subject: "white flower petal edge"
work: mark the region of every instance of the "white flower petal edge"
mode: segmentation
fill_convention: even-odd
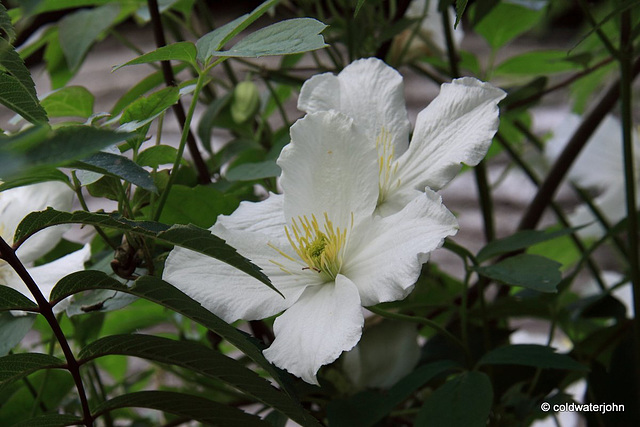
[[[369,306],[384,302],[399,300],[405,298],[412,290],[421,270],[421,265],[428,260],[428,253],[440,247],[446,237],[457,234],[458,224],[452,213],[446,209],[437,193],[427,190],[425,194],[421,194],[396,214],[386,217],[376,217],[361,225],[363,231],[355,230],[346,255],[343,271],[358,287],[363,306]]]
[[[15,230],[25,216],[32,212],[43,210],[49,207],[62,211],[67,211],[71,210],[74,193],[68,186],[60,182],[45,182],[11,189],[0,193],[0,235],[11,245]],[[56,226],[48,228],[37,233],[24,242],[18,250],[17,255],[23,263],[31,263],[54,247],[69,227],[65,226]]]
[[[279,194],[269,193],[269,197],[259,203],[255,203],[246,201],[241,202],[239,207],[234,211],[232,216],[221,215],[217,220],[216,225],[222,225],[230,229],[252,232],[259,232],[279,239],[282,235],[282,231],[286,223],[283,213],[283,209],[284,197]]]
[[[270,347],[263,352],[269,361],[312,384],[317,384],[316,373],[321,366],[333,362],[344,351],[352,349],[360,338],[364,320],[357,288],[347,277],[338,274],[334,283],[308,287],[296,303],[275,320],[274,331],[276,338]]]

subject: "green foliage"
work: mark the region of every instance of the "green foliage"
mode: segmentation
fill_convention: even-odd
[[[541,292],[557,292],[556,288],[562,279],[560,271],[561,264],[542,256],[527,254],[520,254],[505,259],[489,266],[479,267],[474,268],[478,273],[486,277],[511,286],[520,286]]]
[[[494,49],[499,49],[518,36],[534,27],[544,15],[544,10],[532,10],[528,8],[514,4],[501,2],[491,9],[478,23],[474,28],[488,43]]]
[[[41,104],[49,117],[76,117],[87,118],[93,114],[94,102],[94,97],[92,93],[85,88],[80,86],[67,86],[51,93],[41,100]]]
[[[531,345],[521,344],[523,345],[512,345],[495,349],[483,356],[479,362],[482,365],[494,365],[507,364],[529,366],[545,369],[559,369],[585,371],[585,367],[566,355],[555,353],[552,347],[531,344]]]

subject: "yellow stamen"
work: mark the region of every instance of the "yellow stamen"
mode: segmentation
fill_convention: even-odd
[[[376,147],[378,152],[379,174],[379,195],[377,205],[383,204],[390,190],[397,188],[401,184],[399,179],[394,180],[398,167],[398,163],[395,159],[395,150],[392,141],[391,134],[383,127],[380,133],[376,139]]]

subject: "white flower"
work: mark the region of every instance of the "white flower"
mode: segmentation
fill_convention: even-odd
[[[600,194],[593,200],[594,204],[602,213],[610,225],[614,225],[627,216],[625,196],[624,167],[621,126],[619,121],[612,116],[607,116],[598,127],[575,161],[568,173],[568,178],[580,187],[598,190]],[[552,163],[558,158],[570,138],[581,122],[581,117],[572,114],[563,119],[562,126],[555,130],[553,138],[548,141],[545,147],[545,157]],[[600,238],[604,233],[604,229],[587,205],[578,207],[569,218],[569,222],[575,226],[592,223],[579,231],[580,236]],[[640,177],[640,141],[634,132],[633,136],[635,173],[636,178]],[[638,192],[636,198],[640,205],[640,188],[636,188]]]
[[[310,383],[317,384],[316,373],[321,366],[333,362],[342,352],[353,348],[360,338],[363,321],[362,307],[404,298],[413,288],[426,254],[441,246],[444,238],[456,233],[458,223],[433,191],[422,193],[395,214],[384,218],[374,214],[379,195],[376,148],[351,120],[337,111],[311,113],[291,127],[291,143],[283,149],[278,163],[282,169],[282,195],[272,194],[267,200],[257,203],[243,202],[231,216],[221,216],[211,230],[264,270],[284,298],[255,279],[217,260],[180,248],[174,249],[167,258],[163,278],[177,287],[226,321],[262,319],[283,312],[274,322],[275,340],[264,353],[268,360]]]
[[[52,207],[58,210],[67,211],[71,209],[74,192],[67,186],[59,182],[46,182],[37,184],[10,189],[0,193],[0,236],[10,245],[13,241],[14,235],[17,227],[24,217],[30,213]],[[78,251],[74,252],[47,264],[31,268],[32,263],[55,247],[68,227],[60,226],[48,228],[37,233],[23,243],[17,251],[17,256],[25,266],[44,296],[48,298],[52,289],[61,278],[75,271],[84,270],[84,264],[90,256],[90,249],[88,245]],[[16,290],[33,300],[31,293],[15,271],[4,261],[0,259],[0,285],[7,286]],[[64,309],[64,304],[59,304],[55,308],[57,313]]]
[[[330,73],[317,75],[306,81],[302,88],[297,108],[308,113],[331,110],[337,110],[352,118],[378,152],[379,189],[378,213],[385,216],[399,211],[427,187],[437,191],[449,182],[461,168],[461,162],[474,167],[484,158],[499,124],[497,103],[507,95],[501,90],[473,78],[456,79],[451,83],[442,85],[440,94],[423,110],[418,114],[416,126],[409,144],[409,136],[411,127],[407,116],[403,92],[403,82],[400,74],[380,60],[370,58],[353,62],[337,76]]]
[[[423,18],[418,29],[414,34],[415,30],[413,26],[394,37],[390,54],[390,59],[392,63],[396,63],[400,62],[404,63],[413,61],[423,55],[441,55],[447,51],[446,39],[442,15],[438,10],[438,0],[412,0],[405,13],[406,18],[418,19]],[[449,14],[449,26],[452,33],[453,40],[455,47],[459,46],[464,36],[464,32],[460,26],[453,28],[454,21]],[[409,46],[405,45],[409,42]]]

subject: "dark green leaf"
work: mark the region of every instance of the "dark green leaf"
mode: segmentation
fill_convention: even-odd
[[[148,171],[147,171],[129,159],[123,156],[106,152],[99,152],[78,162],[74,162],[72,166],[77,169],[87,170],[99,173],[110,175],[124,180],[148,191],[157,193],[157,189]]]
[[[230,50],[211,52],[211,56],[236,57],[258,57],[272,55],[282,55],[299,53],[319,49],[327,46],[321,33],[327,27],[323,23],[311,18],[296,18],[276,23],[252,33],[233,46]]]
[[[87,157],[110,145],[126,140],[131,134],[118,132],[86,126],[68,126],[53,130],[43,127],[34,127],[25,131],[7,138],[0,140],[0,169],[4,180],[14,179],[18,176],[24,176],[44,166],[62,166],[71,161]]]
[[[154,93],[147,97],[143,97],[130,104],[123,112],[120,122],[124,126],[120,128],[127,131],[132,131],[139,128],[148,123],[157,117],[167,109],[176,103],[180,97],[179,88],[171,86]]]
[[[239,362],[219,352],[190,341],[177,341],[159,337],[135,334],[104,337],[86,346],[79,354],[79,358],[88,361],[102,356],[115,354],[133,356],[182,367],[208,377],[219,379],[252,396],[258,400],[280,411],[294,419],[300,420],[302,415],[306,418],[301,406],[284,393],[276,389],[267,381],[254,372],[245,367]]]
[[[30,73],[23,61],[13,47],[4,39],[0,37],[0,102],[32,123],[42,123],[48,121],[45,111],[39,103],[32,78]]]
[[[457,28],[464,13],[467,6],[468,0],[459,0],[457,1],[456,2],[456,19],[455,21],[454,28]]]
[[[168,224],[194,224],[200,227],[207,228],[212,226],[215,222],[218,216],[222,214],[230,214],[239,206],[239,201],[235,197],[226,195],[219,191],[207,186],[202,186],[190,187],[179,185],[174,185],[171,190],[161,216],[160,221]]]
[[[206,150],[211,154],[213,154],[211,143],[211,135],[215,120],[223,109],[229,104],[232,98],[232,93],[230,92],[214,100],[207,108],[203,114],[198,125],[198,135]]]
[[[490,380],[485,373],[470,371],[455,377],[433,392],[422,407],[416,418],[416,425],[427,427],[433,426],[438,427],[485,427],[487,423],[493,399],[493,392]]]
[[[410,397],[413,393],[435,377],[456,366],[454,362],[447,360],[433,363],[419,367],[396,384],[387,393],[381,394],[368,391],[357,394],[347,400],[335,399],[328,405],[327,414],[331,427],[343,427],[356,426],[365,427],[374,425],[388,414],[398,405]]]
[[[484,276],[503,283],[507,285],[520,286],[540,292],[557,292],[556,288],[562,279],[560,270],[561,264],[542,256],[527,254],[519,254],[505,259],[493,265],[473,268],[475,271]]]
[[[197,67],[196,58],[196,46],[191,42],[186,41],[175,43],[162,47],[151,52],[140,56],[132,60],[113,68],[113,71],[125,66],[171,60],[185,62]]]
[[[237,253],[235,249],[228,245],[223,240],[204,229],[191,225],[175,225],[170,227],[165,224],[148,221],[132,221],[117,215],[79,211],[72,213],[60,212],[50,208],[44,211],[34,212],[25,217],[17,228],[14,238],[14,244],[23,241],[29,236],[42,229],[53,225],[77,223],[81,224],[96,225],[139,234],[157,239],[173,245],[180,246],[218,259],[254,277],[275,290],[267,277],[259,268]]]
[[[22,421],[12,425],[12,427],[54,427],[78,425],[82,425],[82,419],[72,415],[51,413],[53,414],[48,414]]]
[[[0,285],[0,312],[12,310],[33,310],[38,308],[38,306],[21,293],[7,286]]]
[[[554,349],[546,346],[530,344],[518,344],[498,348],[491,351],[483,356],[478,363],[480,365],[517,365],[528,366],[545,369],[559,369],[583,371],[588,369],[567,355],[556,353]]]
[[[14,28],[12,24],[11,19],[7,13],[7,10],[4,5],[0,3],[0,31],[4,32],[4,34],[0,33],[0,37],[1,36],[7,39],[9,43],[13,43],[16,36]]]
[[[79,86],[67,86],[51,93],[41,100],[41,104],[47,113],[49,117],[81,117],[86,119],[93,114],[94,100],[94,96],[86,88]]]
[[[553,50],[545,50],[543,51],[532,51],[511,57],[499,64],[494,73],[498,74],[534,75],[558,73],[581,69],[580,64],[571,61],[566,52]]]
[[[143,391],[118,396],[99,405],[94,411],[94,415],[98,416],[118,408],[135,407],[160,410],[207,424],[218,426],[241,427],[248,426],[268,426],[269,424],[257,417],[230,406],[218,403],[198,396],[166,391]]]
[[[498,3],[474,28],[489,44],[494,49],[498,49],[519,35],[527,31],[537,24],[540,19],[544,16],[544,10],[535,11],[525,7],[508,3]]]
[[[31,329],[36,318],[35,315],[14,315],[8,312],[0,312],[0,356],[4,356],[20,342]]]
[[[249,181],[259,179],[277,177],[281,174],[281,170],[274,160],[265,161],[254,163],[243,163],[231,169],[226,173],[225,178],[230,181]]]
[[[544,230],[526,230],[518,232],[505,238],[492,241],[480,250],[476,257],[478,262],[483,262],[496,256],[516,251],[527,248],[535,244],[555,239],[573,233],[580,228],[564,228],[552,232]]]
[[[64,362],[54,356],[38,353],[21,353],[8,355],[0,358],[0,389],[15,381],[27,376],[36,371],[43,369],[62,368],[65,366]]]
[[[101,7],[92,9],[83,9],[67,15],[60,21],[58,26],[59,30],[60,43],[68,65],[71,70],[76,70],[80,65],[85,55],[91,46],[105,30],[107,30],[115,21],[119,14],[120,7],[115,4],[107,4]]]

